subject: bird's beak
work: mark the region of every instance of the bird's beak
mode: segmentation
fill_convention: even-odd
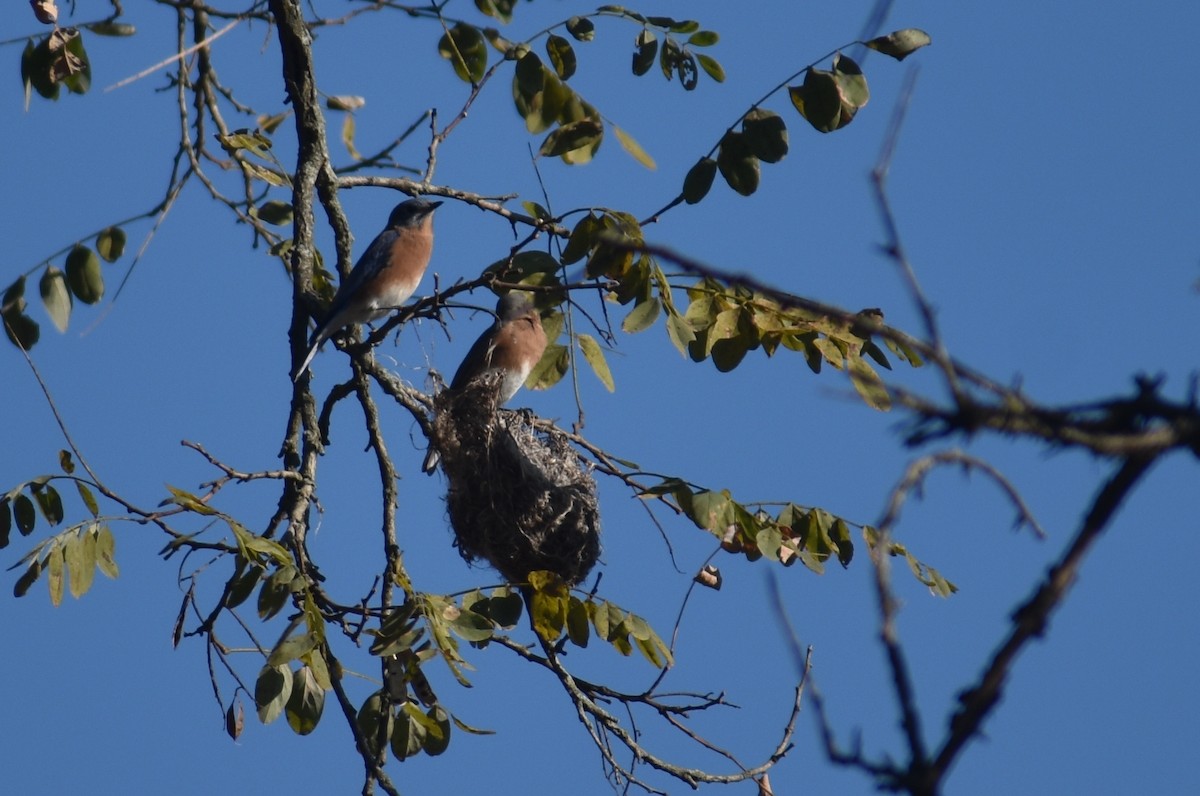
[[[431,212],[442,205],[444,201],[438,201],[430,202],[430,208],[429,212]]]

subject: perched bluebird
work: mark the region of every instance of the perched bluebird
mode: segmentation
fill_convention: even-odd
[[[517,393],[544,353],[548,342],[538,313],[528,293],[515,290],[501,297],[497,305],[495,323],[475,341],[454,376],[448,389],[452,391],[460,390],[479,377],[498,372],[504,374],[499,384],[497,405],[503,405]],[[422,467],[425,472],[432,472],[439,458],[437,452],[431,448]]]
[[[410,199],[397,205],[391,212],[385,229],[372,241],[347,277],[341,282],[324,321],[318,324],[312,335],[310,347],[293,379],[298,379],[307,369],[323,342],[341,329],[349,325],[374,321],[395,310],[414,293],[429,263],[433,246],[432,213],[443,202],[420,199]]]

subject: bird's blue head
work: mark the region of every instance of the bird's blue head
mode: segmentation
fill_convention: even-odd
[[[525,315],[534,310],[534,304],[531,294],[525,291],[515,290],[501,296],[497,305],[496,314],[501,322],[511,321]]]
[[[420,226],[428,216],[443,203],[439,201],[430,201],[423,199],[417,198],[407,200],[397,205],[390,214],[387,225],[390,228],[414,228]]]

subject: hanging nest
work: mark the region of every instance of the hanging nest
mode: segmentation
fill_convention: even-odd
[[[599,514],[595,483],[564,434],[556,429],[535,429],[531,412],[502,410],[496,406],[500,376],[495,374],[476,380],[459,391],[443,390],[437,398],[430,445],[435,445],[448,480],[447,509],[459,552],[468,563],[484,558],[510,582],[524,583],[532,571],[549,570],[559,575],[569,586],[583,581],[599,557]]]

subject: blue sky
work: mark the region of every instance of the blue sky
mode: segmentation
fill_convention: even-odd
[[[845,131],[820,136],[779,96],[767,104],[787,119],[792,150],[749,199],[718,185],[703,203],[669,212],[648,237],[717,266],[850,309],[880,305],[893,326],[919,332],[919,319],[888,259],[867,180],[906,71],[920,70],[891,174],[891,195],[909,254],[954,356],[1044,402],[1088,401],[1129,390],[1134,373],[1165,374],[1168,394],[1180,397],[1197,365],[1200,163],[1192,83],[1200,9],[1181,3],[898,3],[886,28],[923,27],[935,43],[902,64],[874,54],[863,62],[873,99]],[[238,743],[225,737],[198,642],[171,649],[170,630],[180,603],[176,563],[155,558],[164,540],[150,527],[115,526],[121,577],[52,609],[42,583],[0,611],[0,695],[7,718],[0,762],[13,793],[263,790],[342,793],[361,788],[361,768],[332,700],[312,737],[251,720]],[[277,263],[191,185],[113,306],[77,307],[63,336],[35,306],[43,337],[33,355],[76,441],[106,480],[146,507],[163,498],[165,482],[191,489],[216,474],[179,440],[194,440],[242,470],[274,468],[290,389],[286,330],[291,292]],[[1195,461],[1179,456],[1161,462],[1117,517],[1044,640],[1024,651],[1001,705],[946,782],[955,793],[1196,793],[1199,628],[1186,603],[1200,546]],[[753,354],[731,375],[680,358],[659,325],[610,352],[616,393],[580,372],[588,438],[628,460],[751,500],[791,500],[873,523],[913,453],[899,445],[900,414],[868,410],[834,372],[814,376],[797,356]],[[944,470],[906,510],[897,535],[962,589],[943,601],[897,570],[901,625],[930,742],[936,744],[957,691],[975,676],[1007,627],[1007,617],[1067,542],[1110,464],[1020,441],[986,438],[961,443],[1014,481],[1050,535],[1045,542],[1011,529],[1013,512],[991,483]],[[164,190],[176,123],[162,73],[105,94],[102,90],[172,52],[172,13],[129,6],[140,33],[131,39],[89,39],[94,91],[22,108],[18,46],[1,47],[10,77],[0,82],[0,218],[4,219],[3,285],[72,240],[156,204]],[[554,209],[606,204],[645,216],[672,198],[688,168],[765,89],[857,34],[870,4],[757,3],[750,12],[707,2],[629,5],[642,13],[685,14],[718,31],[728,81],[692,91],[627,72],[634,27],[606,20],[580,54],[574,87],[641,143],[659,167],[647,172],[608,140],[590,166],[539,163]],[[553,681],[497,648],[471,652],[473,690],[458,688],[443,667],[432,667],[435,689],[465,722],[497,731],[490,737],[456,735],[446,756],[389,765],[403,793],[609,792],[595,750]],[[696,729],[753,764],[770,750],[784,721],[796,673],[768,603],[766,564],[719,557],[725,588],[696,594],[684,619],[671,688],[722,691],[743,708],[696,718]],[[865,556],[843,572],[776,571],[792,623],[814,651],[815,675],[844,743],[860,728],[866,752],[904,754],[876,626]],[[450,115],[467,93],[435,51],[436,29],[396,14],[321,32],[315,51],[322,90],[367,98],[357,117],[359,150],[377,149],[430,106]],[[679,571],[637,503],[616,484],[602,483],[604,596],[648,618],[665,635],[713,539],[678,517],[662,516]],[[364,592],[379,559],[374,469],[356,413],[347,403],[334,414],[334,442],[320,468],[324,520],[309,544],[348,595]],[[505,78],[492,85],[440,152],[437,184],[543,201]],[[400,467],[401,544],[420,588],[443,593],[496,583],[494,572],[466,567],[450,545],[441,480],[421,477],[419,430],[398,411],[384,414]],[[5,423],[0,490],[56,467],[61,434],[18,351],[0,344]],[[443,283],[475,275],[512,245],[508,225],[450,201],[439,210],[433,265]],[[271,113],[283,107],[272,31],[260,24],[232,32],[213,47],[220,72],[242,100]],[[401,376],[421,386],[428,366],[450,373],[487,320],[458,312],[448,339],[427,323],[380,347]],[[790,756],[770,773],[777,793],[874,793],[870,780],[826,764],[807,708]],[[650,665],[594,645],[567,657],[580,674],[637,690],[655,677]],[[342,194],[360,253],[397,199],[391,192],[358,188]],[[515,41],[590,5],[522,3],[506,35]],[[276,496],[253,485],[223,492],[223,507],[254,527],[271,515]],[[576,411],[566,385],[513,401],[569,425]],[[650,732],[648,746],[683,763],[721,765],[667,734]],[[0,10],[0,39],[38,31],[23,3]],[[328,347],[313,366],[318,390],[346,374],[346,357]],[[900,384],[939,394],[933,372],[896,369]],[[0,556],[7,567],[47,532],[43,524]],[[418,166],[426,145],[419,135],[398,154]],[[124,274],[129,257],[104,270],[111,290]],[[148,228],[129,227],[131,249]]]

